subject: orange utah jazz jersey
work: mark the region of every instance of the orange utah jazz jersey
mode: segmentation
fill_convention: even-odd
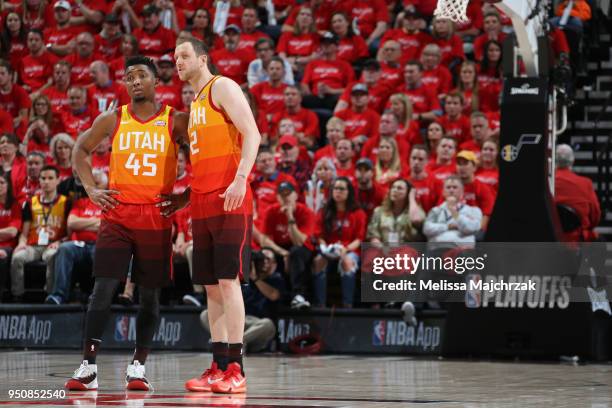
[[[117,197],[118,202],[132,204],[148,204],[158,202],[157,194],[170,194],[176,179],[177,159],[177,146],[171,135],[172,127],[172,108],[164,104],[158,113],[145,122],[138,119],[133,113],[130,105],[123,105],[117,127],[112,137],[112,149],[110,161],[110,175],[109,188],[121,192]]]
[[[193,180],[191,184],[192,190],[197,193],[207,193],[228,187],[234,179],[241,157],[241,147],[242,137],[237,129],[221,109],[215,105],[211,97],[211,86],[220,76],[215,76],[202,89],[196,96],[191,104],[189,123],[190,157],[192,166]]]

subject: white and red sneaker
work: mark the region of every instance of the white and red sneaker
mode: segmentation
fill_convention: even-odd
[[[222,380],[224,376],[224,372],[218,368],[217,362],[212,362],[211,367],[203,372],[203,374],[199,377],[188,380],[185,384],[186,390],[194,392],[210,392],[213,384]]]
[[[231,394],[245,393],[247,389],[246,377],[242,375],[242,370],[239,364],[235,362],[229,364],[227,370],[223,374],[223,379],[213,384],[211,388],[214,393]]]
[[[131,390],[148,391],[154,388],[145,377],[145,366],[140,364],[138,360],[134,360],[132,364],[128,365],[126,372],[126,389]]]
[[[75,371],[71,379],[68,380],[65,384],[65,389],[72,391],[80,391],[97,390],[98,386],[97,377],[97,364],[88,364],[88,360],[84,360],[81,364],[79,368]]]

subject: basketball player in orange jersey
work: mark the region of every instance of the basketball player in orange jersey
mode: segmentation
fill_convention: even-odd
[[[190,188],[180,197],[173,196],[161,203],[166,215],[185,205],[187,199],[191,201],[193,241],[193,283],[205,285],[208,303],[208,313],[211,330],[213,358],[211,366],[199,377],[186,382],[185,387],[191,391],[211,391],[219,393],[243,393],[247,389],[242,359],[245,313],[240,280],[250,268],[250,250],[253,201],[247,179],[254,163],[261,138],[252,112],[238,84],[229,78],[212,75],[207,64],[209,57],[205,46],[199,39],[178,40],[175,50],[175,59],[180,80],[189,82],[197,93],[191,104],[189,125],[190,155],[194,179]]]
[[[158,81],[156,67],[151,59],[139,56],[126,60],[125,84],[132,103],[99,115],[89,130],[79,137],[73,151],[73,163],[86,191],[93,202],[102,208],[103,216],[99,228],[93,267],[96,280],[87,311],[82,364],[64,386],[70,390],[92,390],[98,388],[96,357],[103,333],[109,319],[111,301],[120,280],[125,280],[131,258],[133,257],[132,280],[139,285],[140,306],[136,320],[136,349],[126,374],[126,388],[130,390],[150,390],[152,386],[145,377],[145,364],[159,316],[159,300],[160,288],[170,283],[172,271],[172,251],[171,220],[162,216],[155,204],[160,201],[160,195],[171,193],[176,177],[178,149],[177,140],[186,140],[188,115],[155,102],[155,87]],[[110,161],[109,190],[98,189],[95,184],[90,163],[91,154],[106,137],[110,137],[112,148]],[[128,320],[114,330],[126,336],[129,332],[129,324]]]

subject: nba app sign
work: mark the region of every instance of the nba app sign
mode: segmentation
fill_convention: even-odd
[[[171,345],[172,346],[181,340],[182,325],[181,321],[168,319],[161,317],[158,329],[154,335],[153,340],[154,343],[162,344],[165,346]],[[126,342],[134,342],[136,339],[136,316],[120,315],[117,316],[115,321],[114,340],[119,343]]]
[[[2,315],[0,318],[0,339],[3,342],[15,342],[15,341],[28,343],[34,345],[46,345],[51,336],[52,330],[52,322],[48,319],[42,319],[34,315]]]
[[[415,348],[422,351],[431,351],[439,347],[441,342],[441,331],[439,326],[431,326],[420,322],[416,327],[407,325],[404,321],[398,320],[376,320],[373,322],[372,339],[372,345],[377,347],[390,346],[403,346]]]

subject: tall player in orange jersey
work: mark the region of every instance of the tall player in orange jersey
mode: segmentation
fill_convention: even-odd
[[[198,93],[191,104],[189,126],[190,154],[194,179],[190,190],[182,196],[167,200],[166,212],[171,213],[175,208],[184,206],[188,196],[192,204],[193,258],[193,282],[205,285],[208,303],[208,313],[213,344],[213,363],[200,377],[186,381],[185,387],[191,391],[211,391],[221,393],[242,393],[246,391],[246,379],[243,368],[242,357],[245,311],[239,279],[250,269],[250,249],[253,202],[247,179],[254,163],[261,138],[252,111],[238,84],[229,78],[213,75],[208,66],[209,57],[205,46],[199,39],[178,40],[175,52],[175,59],[180,79],[189,82]]]
[[[79,137],[73,152],[73,162],[84,187],[92,201],[103,209],[103,218],[99,227],[93,268],[96,279],[86,318],[86,327],[82,364],[66,383],[66,388],[73,390],[92,390],[98,387],[96,356],[109,315],[112,298],[120,280],[125,280],[130,261],[133,257],[132,280],[139,285],[140,306],[136,321],[136,349],[126,374],[126,388],[132,390],[150,390],[151,386],[145,376],[144,364],[152,341],[159,314],[159,300],[160,288],[170,283],[172,271],[172,253],[171,220],[162,216],[156,205],[160,200],[160,195],[171,193],[176,177],[178,140],[186,140],[188,115],[155,102],[155,87],[158,81],[156,66],[151,59],[144,57],[132,57],[126,61],[125,84],[132,103],[99,115],[89,130]],[[109,191],[96,188],[90,163],[91,152],[107,137],[111,137],[112,146]],[[129,325],[126,321],[118,330],[127,336]]]

